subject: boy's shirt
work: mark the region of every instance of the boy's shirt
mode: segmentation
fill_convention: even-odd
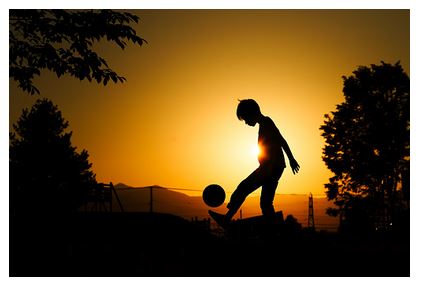
[[[282,148],[285,140],[271,118],[264,116],[263,121],[259,125],[258,139],[258,143],[260,150],[258,158],[260,165],[266,164],[270,164],[274,166],[285,168],[286,166],[285,160]]]

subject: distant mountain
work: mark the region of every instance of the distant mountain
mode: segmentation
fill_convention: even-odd
[[[189,196],[183,193],[174,191],[155,185],[152,189],[152,210],[157,212],[177,215],[187,219],[191,219],[195,217],[202,218],[208,218],[208,213],[209,207],[205,205],[201,197]],[[149,211],[151,207],[151,187],[131,187],[122,183],[114,185],[125,211],[132,212],[139,212]],[[116,201],[113,201],[113,210],[118,210],[119,208]],[[224,210],[224,205],[216,209],[223,213]]]
[[[123,183],[119,183],[115,185],[114,184],[114,188],[122,189],[125,188],[133,188],[130,186],[126,185]]]
[[[182,217],[189,220],[196,217],[199,219],[208,218],[208,211],[210,208],[205,204],[200,196],[190,196],[183,193],[164,188],[157,185],[152,187],[152,210],[156,212],[172,214]],[[125,211],[130,212],[145,212],[150,210],[151,187],[132,187],[122,183],[117,183],[115,188]],[[308,216],[308,195],[278,195],[275,197],[274,204],[276,211],[283,211],[284,217],[288,215],[292,215],[305,227],[307,226]],[[327,208],[334,205],[325,198],[320,198],[314,197],[314,208],[315,224],[317,229],[336,230],[338,223],[338,219],[330,217],[325,213]],[[243,218],[255,216],[261,214],[259,204],[260,196],[254,195],[250,195],[246,200],[242,207],[242,214]],[[226,212],[226,202],[220,207],[212,209],[224,213]],[[117,202],[113,199],[113,211],[119,210]],[[241,216],[238,212],[236,217]]]

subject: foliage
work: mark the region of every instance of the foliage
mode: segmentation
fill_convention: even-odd
[[[137,35],[135,30],[130,26],[131,22],[138,23],[139,17],[130,13],[106,10],[9,10],[9,76],[17,81],[19,88],[31,94],[40,93],[33,83],[34,77],[40,75],[42,69],[47,69],[55,73],[59,77],[68,74],[81,80],[86,79],[90,81],[94,80],[105,85],[111,80],[116,83],[125,81],[124,77],[120,76],[109,67],[105,59],[98,55],[93,48],[94,44],[104,38],[108,41],[115,43],[123,50],[129,41],[140,46],[147,41]]]
[[[69,123],[63,119],[61,113],[53,103],[46,99],[36,101],[31,110],[25,109],[18,121],[13,127],[15,132],[10,134],[10,152],[9,156],[10,172],[10,199],[13,213],[20,212],[24,213],[42,211],[69,211],[77,209],[82,203],[85,196],[96,183],[95,176],[91,170],[91,164],[88,160],[88,153],[85,149],[79,154],[71,144],[72,132],[65,132]]]
[[[407,183],[405,179],[409,173],[409,142],[410,132],[409,109],[410,98],[409,89],[409,78],[402,68],[399,62],[393,65],[382,62],[380,65],[362,66],[356,69],[350,77],[343,77],[345,102],[336,106],[336,110],[330,114],[326,114],[324,123],[320,128],[326,144],[323,150],[323,159],[326,165],[334,174],[326,185],[328,198],[334,201],[338,209],[328,211],[332,216],[341,213],[350,219],[351,215],[364,213],[372,218],[380,212],[389,219],[398,204],[398,199],[405,195],[409,201],[409,192],[402,194],[399,190],[405,190]],[[357,213],[357,206],[361,211]]]

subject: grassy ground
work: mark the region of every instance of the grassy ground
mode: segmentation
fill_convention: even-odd
[[[249,235],[235,235],[231,237],[220,237],[179,217],[165,214],[133,213],[96,214],[82,213],[65,220],[36,219],[19,223],[11,219],[10,240],[10,276],[278,276],[409,276],[409,237],[392,237],[388,235],[364,236],[355,236],[284,229],[272,237],[249,237]]]

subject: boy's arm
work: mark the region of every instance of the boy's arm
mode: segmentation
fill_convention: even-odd
[[[282,135],[280,135],[281,139],[281,142],[283,150],[284,150],[288,157],[291,169],[292,169],[293,173],[294,174],[298,173],[300,166],[296,160],[295,159],[291,151],[287,142]]]

